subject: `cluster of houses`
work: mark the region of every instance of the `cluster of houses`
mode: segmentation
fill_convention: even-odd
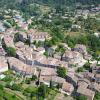
[[[76,73],[76,69],[79,67],[83,67],[83,66],[86,62],[92,58],[87,52],[86,46],[81,44],[78,44],[72,49],[67,46],[67,44],[62,44],[66,50],[64,54],[60,60],[61,56],[62,55],[56,54],[55,53],[53,57],[46,57],[44,54],[46,50],[44,47],[35,47],[35,45],[30,45],[30,46],[24,43],[28,38],[32,44],[35,41],[45,41],[45,39],[49,39],[51,38],[48,34],[47,32],[40,32],[34,29],[29,29],[25,28],[25,31],[21,31],[17,30],[14,28],[10,28],[5,30],[3,28],[1,33],[1,30],[0,32],[0,73],[7,71],[9,69],[11,69],[17,73],[18,73],[26,77],[32,77],[32,75],[36,75],[39,76],[39,80],[45,84],[49,86],[50,85],[50,81],[52,81],[54,86],[61,84],[61,88],[59,90],[63,93],[69,95],[74,91],[74,88],[77,88],[77,95],[81,94],[86,96],[88,99],[89,100],[93,100],[94,94],[95,96],[95,91],[99,91],[100,93],[100,67],[99,67],[95,65],[91,65],[91,72]],[[7,57],[6,54],[5,49],[4,51],[3,45],[7,46],[8,47],[12,47],[16,49],[16,58],[14,57]],[[57,67],[65,67],[67,71],[66,79],[57,76]],[[14,18],[15,22],[21,27],[24,25],[28,26],[24,23],[22,17],[21,17],[18,15],[17,14]],[[17,31],[19,34],[19,41],[15,43],[14,40],[14,35]],[[56,47],[52,48],[53,50],[54,48],[54,52]],[[39,68],[40,70],[40,71],[38,70]]]

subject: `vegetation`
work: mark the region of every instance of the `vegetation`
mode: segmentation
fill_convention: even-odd
[[[87,100],[87,99],[84,95],[80,95],[75,98],[77,100]]]
[[[89,54],[90,53],[91,54],[93,58],[97,60],[97,63],[100,59],[100,37],[93,34],[96,32],[100,32],[100,21],[98,21],[99,17],[98,18],[98,19],[94,17],[88,16],[87,19],[82,16],[80,16],[76,18],[77,9],[82,10],[86,9],[86,7],[89,11],[93,7],[90,5],[98,6],[99,3],[100,5],[100,0],[0,0],[0,17],[1,23],[4,19],[4,25],[6,28],[10,28],[14,27],[16,31],[17,30],[24,30],[13,20],[14,14],[14,10],[19,11],[24,19],[25,19],[26,23],[28,23],[28,19],[30,19],[33,21],[29,24],[28,25],[28,29],[32,29],[30,28],[36,29],[39,31],[49,32],[47,33],[53,38],[44,41],[44,42],[39,41],[37,42],[35,41],[32,43],[31,42],[29,37],[25,42],[25,44],[30,46],[33,44],[37,47],[44,47],[46,51],[44,54],[47,57],[52,56],[50,57],[54,57],[54,53],[56,53],[60,54],[61,58],[60,60],[62,60],[63,55],[66,51],[64,47],[61,43],[65,43],[66,44],[73,49],[76,44],[82,44],[86,45]],[[4,90],[7,89],[11,89],[9,90],[23,94],[20,94],[26,96],[28,100],[44,100],[45,98],[48,100],[52,99],[53,100],[57,92],[54,87],[51,79],[50,83],[50,87],[47,86],[43,84],[39,84],[37,88],[34,84],[37,79],[38,78],[34,75],[33,74],[32,78],[27,78],[23,79],[16,76],[14,77],[15,74],[12,72],[8,72],[4,74],[7,75],[4,79],[0,80],[3,82],[8,84],[0,85],[0,100],[19,100],[15,94],[13,93],[11,94]],[[4,46],[6,53],[7,51],[7,56],[17,57],[16,56],[16,49],[12,47],[8,47]],[[57,73],[59,77],[66,78],[66,76],[67,72],[65,67],[58,67],[57,69]],[[77,72],[82,72],[85,70],[89,70],[90,68],[90,63],[86,63],[84,66],[77,69]],[[81,95],[77,97],[74,98],[77,100],[84,100],[88,99],[85,96]],[[14,34],[14,41],[15,43],[19,41],[19,33]],[[94,99],[95,100],[99,100],[100,98],[100,93],[96,92]],[[57,46],[57,48],[52,50],[54,50],[50,56],[50,54],[48,49],[54,47],[52,46]],[[72,28],[73,25],[78,25],[82,28]],[[61,88],[61,84],[58,84],[56,89],[57,89]],[[7,19],[5,17],[6,15],[12,17]],[[7,9],[14,9],[10,11]],[[76,66],[72,64],[72,66],[76,67]],[[77,7],[77,3],[79,4]],[[7,15],[7,11],[9,12]],[[39,78],[38,81],[39,83]]]
[[[66,68],[64,67],[58,67],[57,69],[57,73],[59,77],[65,78],[66,76]]]
[[[19,84],[13,84],[11,87],[12,90],[21,91],[21,85]]]
[[[7,28],[11,28],[12,26],[9,22],[5,21],[4,22],[4,26]]]
[[[5,51],[6,51],[8,56],[16,57],[14,56],[16,56],[16,52],[15,48],[11,47],[6,47]]]
[[[95,97],[94,95],[94,100],[99,100],[100,98],[100,92],[96,92]]]
[[[5,90],[3,86],[1,84],[0,87],[0,100],[22,100],[16,96],[15,95],[10,93],[11,92],[5,91]]]
[[[15,43],[19,41],[19,33],[16,33],[14,36],[14,41]]]
[[[77,70],[77,72],[83,72],[84,70],[84,68],[83,67],[79,67]]]
[[[83,69],[89,70],[90,68],[90,63],[86,63],[83,67],[85,68]]]

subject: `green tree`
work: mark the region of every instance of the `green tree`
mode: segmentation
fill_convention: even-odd
[[[32,75],[32,76],[31,80],[35,81],[37,78],[37,76],[36,75]]]
[[[84,95],[80,95],[76,97],[76,100],[87,100],[87,99]]]
[[[84,70],[84,68],[83,67],[79,67],[77,70],[77,72],[83,72]]]
[[[6,47],[5,51],[6,51],[8,56],[16,57],[14,56],[16,56],[16,49],[12,47]]]
[[[19,33],[16,33],[14,36],[14,41],[15,43],[19,41]]]
[[[86,63],[83,67],[87,70],[91,69],[90,68],[90,63]]]
[[[100,100],[100,92],[96,92],[94,98],[94,100]]]
[[[62,67],[58,67],[57,69],[57,73],[59,77],[65,78],[66,76],[66,68]]]
[[[47,51],[45,51],[44,54],[48,59],[49,55]]]
[[[11,28],[12,26],[9,22],[5,21],[4,22],[4,26],[8,28]]]
[[[4,89],[3,85],[0,85],[0,90],[3,90]]]
[[[46,98],[48,95],[49,90],[47,86],[43,84],[41,84],[38,89],[38,95],[41,97]]]
[[[21,91],[21,85],[19,84],[13,84],[11,87],[12,90]]]
[[[58,45],[58,46],[55,51],[60,53],[61,55],[61,59],[62,61],[63,54],[64,54],[66,50],[63,45]]]

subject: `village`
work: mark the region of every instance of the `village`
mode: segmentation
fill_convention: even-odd
[[[48,32],[40,31],[36,29],[30,28],[29,29],[29,25],[32,21],[31,19],[26,22],[25,20],[18,11],[13,10],[13,16],[9,16],[10,8],[9,10],[4,12],[7,14],[3,16],[5,16],[5,20],[0,21],[0,82],[4,82],[2,81],[7,78],[11,74],[13,74],[13,78],[11,80],[9,84],[11,86],[14,84],[19,84],[23,82],[23,80],[29,82],[29,84],[34,84],[39,86],[42,83],[50,87],[51,83],[55,87],[59,85],[58,91],[62,94],[64,94],[69,95],[67,96],[73,95],[77,96],[82,95],[86,96],[87,100],[93,100],[94,97],[96,92],[100,92],[100,61],[95,59],[88,53],[86,45],[82,44],[76,44],[73,48],[69,47],[66,43],[60,43],[59,45],[48,47],[42,44],[48,40],[52,39],[52,35],[48,34]],[[75,17],[79,17],[77,16],[83,14],[85,18],[88,16],[88,10],[84,10],[84,11],[79,10]],[[72,28],[76,28],[80,29],[82,27],[73,23]],[[97,13],[100,13],[96,10],[100,9],[100,8],[92,8],[91,10],[92,12],[97,11]],[[12,19],[14,25],[13,26],[7,21],[8,19]],[[59,70],[65,70],[65,75],[59,73]],[[32,83],[30,79],[33,77],[37,78]],[[66,15],[61,17],[66,18]],[[9,73],[11,70],[11,73],[9,74],[6,73],[7,72]],[[95,34],[99,36],[100,34],[99,35],[95,33]],[[59,100],[61,99],[56,99]]]

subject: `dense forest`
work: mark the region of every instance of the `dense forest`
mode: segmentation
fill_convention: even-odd
[[[100,4],[100,0],[0,0],[0,7],[14,8],[20,8],[18,7],[26,4],[26,5],[36,2],[34,3],[45,4],[51,6],[55,6],[53,7],[58,6],[60,6],[58,5],[62,6],[66,6],[66,5],[68,6],[72,6],[76,4],[77,3],[86,4],[84,5],[93,4]]]

